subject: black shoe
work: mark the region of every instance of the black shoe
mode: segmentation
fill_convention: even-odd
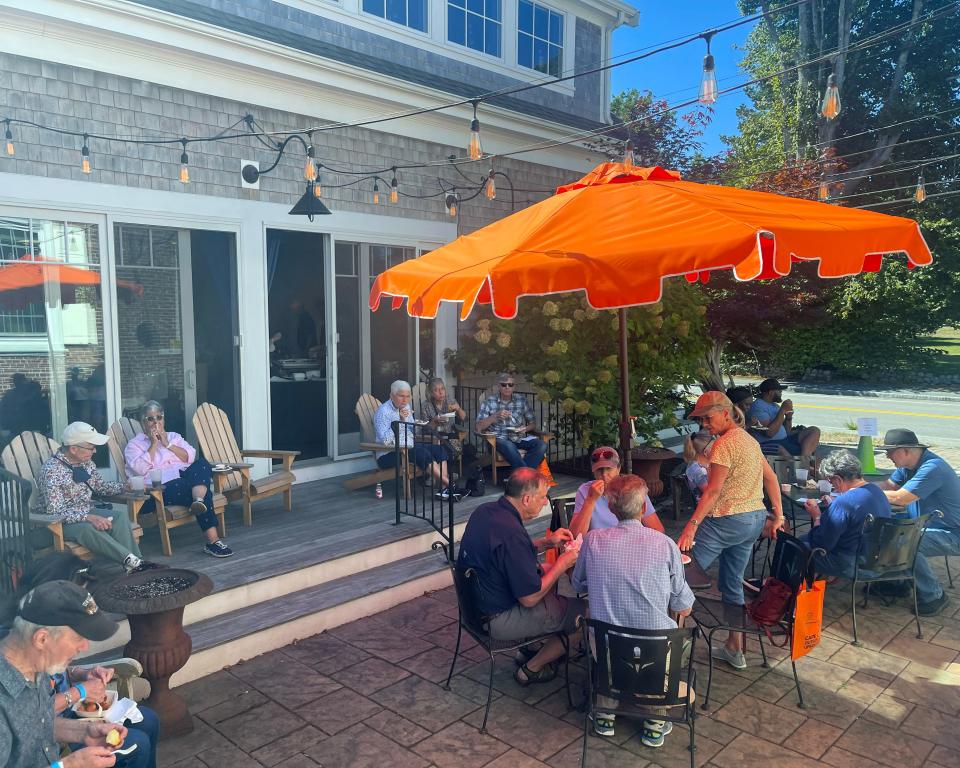
[[[917,607],[917,612],[919,616],[933,616],[939,614],[946,606],[949,602],[949,599],[944,591],[939,598],[926,602],[918,602]]]
[[[911,583],[908,581],[889,581],[885,582],[873,582],[869,583],[869,590],[870,594],[884,597],[908,597],[911,593]]]

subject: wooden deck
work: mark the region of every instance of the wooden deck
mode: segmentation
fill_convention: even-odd
[[[395,499],[386,486],[384,499],[375,499],[372,488],[349,492],[342,487],[342,478],[332,478],[294,485],[293,490],[293,511],[284,512],[281,498],[272,498],[258,504],[253,527],[242,527],[240,504],[230,504],[226,511],[227,542],[236,554],[220,560],[202,552],[203,540],[198,527],[186,526],[171,531],[172,557],[163,556],[156,528],[146,528],[140,545],[145,558],[169,566],[201,570],[212,579],[217,592],[395,542],[432,531],[430,523],[404,515],[400,525],[395,525]],[[499,492],[489,487],[485,497],[467,497],[455,505],[455,523],[464,522],[476,506],[499,497]],[[559,475],[552,496],[575,492],[582,479]]]

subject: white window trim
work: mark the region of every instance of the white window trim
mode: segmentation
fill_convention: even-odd
[[[570,62],[569,50],[575,50],[576,15],[568,10],[564,10],[553,4],[542,0],[529,0],[532,4],[541,6],[563,16],[563,38],[560,74],[564,76],[571,73],[576,64],[575,53],[573,57],[574,61]],[[531,67],[519,64],[518,57],[519,14],[518,7],[521,0],[512,0],[516,16],[514,26],[513,42],[515,47],[513,60],[519,70],[545,77],[553,77]],[[573,90],[574,80],[554,84],[557,88],[567,86],[572,94]]]

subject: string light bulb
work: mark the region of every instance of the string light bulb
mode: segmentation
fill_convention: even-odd
[[[81,169],[84,174],[90,174],[91,172],[90,154],[88,144],[88,135],[84,133],[83,140],[83,145],[81,151]]]
[[[818,200],[825,201],[829,199],[830,195],[830,188],[828,183],[824,181],[821,181],[818,188]]]
[[[181,139],[182,149],[180,160],[179,180],[182,184],[186,184],[190,183],[189,168],[189,161],[186,149],[187,145],[187,139]]]
[[[718,98],[718,88],[715,69],[715,59],[711,52],[711,41],[714,33],[711,32],[704,35],[707,47],[707,52],[703,61],[703,67],[698,99],[699,103],[708,106],[714,104]]]
[[[309,182],[315,181],[317,177],[317,169],[314,161],[315,155],[315,151],[312,143],[307,146],[307,158],[305,163],[303,172],[305,180]]]
[[[821,114],[828,120],[832,120],[836,118],[841,110],[841,104],[840,97],[835,75],[832,72],[828,77],[825,91],[821,106]]]
[[[456,195],[451,193],[446,195],[445,199],[445,203],[447,208],[448,214],[452,217],[457,217],[457,201],[458,199]]]
[[[495,170],[491,169],[486,180],[485,191],[485,195],[487,199],[493,201],[496,197]]]
[[[399,198],[398,185],[398,181],[396,175],[396,168],[392,168],[393,176],[390,183],[390,192],[389,199],[392,204],[396,204]]]
[[[923,174],[921,173],[918,178],[917,187],[914,194],[914,200],[918,203],[923,203],[927,196]]]
[[[312,188],[314,197],[318,199],[322,198],[322,186],[319,180],[312,182]]]
[[[373,205],[379,205],[380,201],[379,189],[377,180],[375,179],[373,187]]]
[[[6,152],[7,156],[14,156],[15,152],[13,141],[13,136],[10,127],[10,119],[5,119],[5,130]]]
[[[626,169],[633,169],[635,165],[635,154],[632,140],[627,140],[624,150],[623,163]]]
[[[480,136],[480,124],[477,115],[478,101],[473,101],[473,117],[470,127],[470,136],[468,150],[470,160],[479,160],[483,153]]]

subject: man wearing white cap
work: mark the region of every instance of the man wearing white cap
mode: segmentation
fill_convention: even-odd
[[[106,481],[99,472],[93,460],[97,447],[108,443],[109,437],[96,431],[89,423],[73,422],[64,429],[61,438],[61,446],[42,466],[37,478],[42,511],[63,521],[64,538],[80,544],[93,552],[122,565],[129,571],[140,570],[153,565],[143,561],[125,509],[115,512],[107,504],[105,509],[95,507],[92,496],[111,496],[124,493],[126,489],[122,483]]]

